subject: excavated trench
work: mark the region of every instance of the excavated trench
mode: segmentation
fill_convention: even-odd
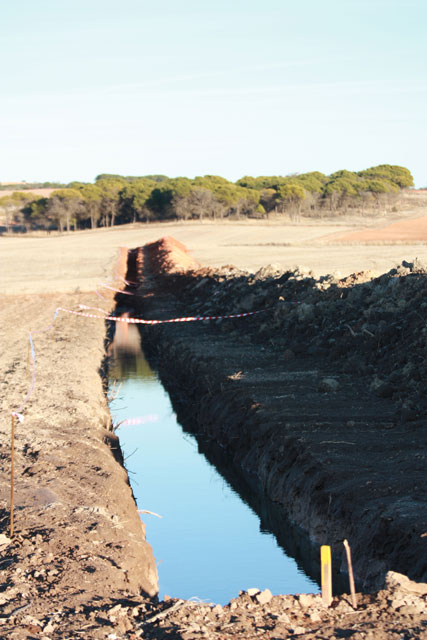
[[[220,448],[206,447],[202,437],[192,434],[185,422],[183,428],[177,420],[168,395],[140,349],[140,336],[135,326],[119,325],[111,349],[110,370],[110,396],[118,395],[109,402],[123,454],[130,474],[130,482],[158,564],[160,596],[170,595],[187,598],[195,597],[224,604],[237,594],[242,586],[255,585],[259,588],[268,588],[274,593],[314,593],[318,591],[319,574],[317,557],[307,553],[308,542],[302,532],[288,521],[275,521],[274,505],[246,483],[244,478],[235,473]],[[159,513],[154,517],[151,509]]]
[[[311,354],[295,355],[279,359],[274,341],[257,344],[252,336],[258,331],[257,320],[247,318],[239,321],[221,321],[159,325],[141,329],[144,350],[169,393],[180,422],[197,437],[199,448],[256,511],[266,529],[273,531],[282,546],[299,555],[300,561],[309,574],[316,575],[319,543],[332,545],[335,570],[345,576],[346,568],[342,543],[344,537],[350,541],[359,588],[370,589],[381,586],[387,570],[401,571],[416,579],[425,579],[424,540],[426,505],[422,498],[423,461],[418,458],[424,436],[419,430],[419,422],[403,425],[396,420],[388,398],[371,395],[364,380],[340,371],[340,393],[319,393],[319,380],[337,377],[337,368]],[[188,302],[205,274],[172,274],[160,266],[173,261],[167,248],[149,246],[129,254],[127,279],[138,283],[127,288],[136,294],[130,313],[141,317],[166,319],[188,314]],[[118,305],[129,305],[129,297],[118,295]],[[344,583],[335,577],[335,590],[339,591]]]

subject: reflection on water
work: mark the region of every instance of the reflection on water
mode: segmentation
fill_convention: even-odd
[[[223,604],[238,594],[239,590],[255,586],[261,589],[268,588],[274,593],[318,592],[318,587],[279,546],[274,536],[263,528],[257,515],[239,496],[199,450],[195,438],[184,431],[177,421],[167,394],[140,350],[139,332],[135,326],[127,326],[127,331],[117,334],[111,350],[110,383],[116,380],[122,383],[118,397],[109,404],[115,423],[127,421],[117,430],[139,510],[151,511],[162,516],[142,515],[147,531],[147,539],[152,544],[158,567],[161,598],[166,594],[176,597],[189,598],[193,596]],[[146,416],[157,416],[156,421],[146,420]]]
[[[109,376],[110,380],[116,380],[120,382],[130,379],[146,380],[148,382],[156,381],[157,377],[140,350],[138,353],[127,353],[122,350],[114,350],[111,358],[109,370]]]
[[[109,348],[110,363],[109,370],[109,376],[110,380],[122,381],[133,378],[152,380],[156,380],[156,375],[152,370],[142,353],[140,335],[136,325],[118,322],[115,327],[114,339]],[[120,317],[129,317],[131,313],[125,312]]]

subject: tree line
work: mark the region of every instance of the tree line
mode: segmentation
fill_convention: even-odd
[[[94,183],[72,182],[53,191],[49,197],[41,197],[30,193],[16,192],[0,199],[0,205],[6,227],[23,229],[55,229],[59,231],[117,225],[140,221],[193,220],[254,217],[263,218],[273,213],[286,214],[293,218],[300,216],[340,215],[354,209],[363,213],[373,210],[386,210],[396,205],[402,189],[414,186],[413,178],[408,168],[383,164],[358,172],[343,170],[327,175],[317,171],[285,176],[246,176],[233,183],[220,176],[208,175],[191,179],[185,177],[171,178],[164,175],[124,176],[113,174],[99,174]]]
[[[22,182],[14,182],[10,183],[6,182],[0,182],[0,191],[5,190],[28,190],[46,188],[62,188],[66,186],[62,183],[54,182],[37,182],[29,183],[24,181]]]

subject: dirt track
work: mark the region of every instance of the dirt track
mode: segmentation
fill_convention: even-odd
[[[143,620],[160,613],[155,604],[141,597],[141,589],[151,594],[155,588],[155,571],[149,548],[145,546],[139,518],[133,509],[126,476],[103,440],[107,440],[113,448],[118,445],[105,427],[110,425],[98,370],[103,358],[104,325],[64,315],[58,323],[55,341],[49,333],[39,335],[36,341],[38,373],[36,391],[25,409],[25,425],[19,425],[17,437],[16,538],[12,544],[1,548],[3,581],[0,603],[4,637],[41,637],[64,637],[105,637],[112,632],[126,638],[142,628]],[[5,347],[0,355],[2,416],[1,420],[2,508],[3,532],[7,532],[10,411],[19,405],[27,390],[27,331],[48,325],[58,304],[75,308],[78,303],[111,308],[111,298],[102,301],[96,295],[80,293],[94,290],[98,282],[110,279],[119,245],[139,246],[164,234],[164,226],[82,233],[56,238],[0,238],[2,272],[1,340]],[[305,637],[341,637],[335,628],[352,628],[356,639],[376,627],[376,638],[402,637],[404,628],[412,628],[412,637],[425,637],[418,609],[398,612],[399,607],[414,607],[410,596],[395,598],[395,609],[386,604],[391,595],[381,595],[376,605],[367,600],[358,619],[344,604],[338,611],[320,613],[321,623],[308,619],[317,607],[293,604],[286,623],[284,604],[276,600],[279,611],[244,599],[235,607],[216,614],[182,607],[175,617],[144,627],[144,637],[193,638],[207,635],[200,628],[207,624],[212,637],[291,637],[305,629]],[[371,266],[421,256],[426,247],[386,247],[372,256],[372,247],[350,258],[347,249],[315,246],[321,236],[336,229],[280,228],[281,240],[292,238],[298,245],[289,247],[271,245],[278,237],[278,229],[272,225],[263,230],[247,225],[179,225],[167,231],[186,240],[197,258],[213,265],[234,262],[253,270],[267,262],[301,263],[318,270],[348,272],[368,254]],[[232,622],[233,608],[238,610],[240,622]],[[255,605],[254,616],[245,611],[250,603]]]

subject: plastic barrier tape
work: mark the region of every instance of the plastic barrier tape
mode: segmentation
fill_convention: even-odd
[[[210,320],[220,320],[246,317],[265,312],[273,307],[255,311],[224,315],[208,316],[196,316],[184,317],[162,320],[149,320],[137,318],[131,318],[116,316],[100,316],[95,314],[91,314],[79,311],[74,311],[66,308],[58,307],[55,313],[55,319],[59,311],[83,317],[98,319],[107,320],[132,324],[155,325],[162,324],[186,322],[190,322]]]

